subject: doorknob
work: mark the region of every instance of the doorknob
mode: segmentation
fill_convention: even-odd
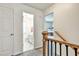
[[[14,36],[14,34],[9,34],[12,36]]]

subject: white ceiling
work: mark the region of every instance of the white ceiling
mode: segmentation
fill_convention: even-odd
[[[27,5],[34,8],[38,9],[43,11],[44,10],[51,6],[53,3],[24,3],[24,5]]]

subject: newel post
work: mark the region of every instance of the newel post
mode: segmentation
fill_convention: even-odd
[[[42,32],[43,38],[43,56],[47,55],[46,54],[46,41],[48,37],[48,33],[49,32],[46,31]]]

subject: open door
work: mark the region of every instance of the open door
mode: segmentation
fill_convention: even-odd
[[[32,14],[28,14],[30,13],[23,12],[23,52],[34,49],[34,22],[33,24],[34,20],[34,15]]]

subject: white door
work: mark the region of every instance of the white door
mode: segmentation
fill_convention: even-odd
[[[5,7],[0,7],[0,55],[12,55],[13,51],[13,9],[12,9]]]

